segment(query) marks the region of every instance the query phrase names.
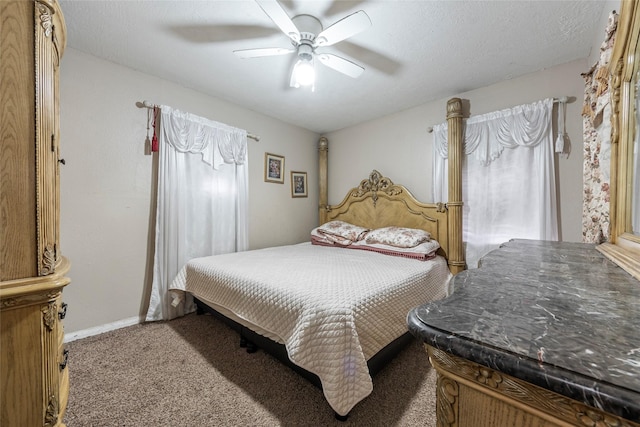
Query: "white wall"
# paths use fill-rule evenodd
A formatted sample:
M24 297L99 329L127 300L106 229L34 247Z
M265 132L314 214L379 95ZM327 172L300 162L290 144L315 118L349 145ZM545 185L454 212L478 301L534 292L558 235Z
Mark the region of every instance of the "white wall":
M250 195L249 218L249 242L251 248L297 243L307 239L309 230L317 224L317 143L319 135L177 85L68 48L63 58L61 68L61 153L67 164L61 168L61 252L73 263L70 273L72 284L65 289L64 300L70 305L65 324L67 334L126 319L134 319L146 313L152 256L153 191L153 156L144 154L147 110L136 107L136 102L145 100L166 105L247 130L262 137L260 143L249 139L249 189ZM285 155L285 184L264 183L264 152ZM308 198L291 198L289 170L307 171L309 183Z
M405 185L421 201L432 202L432 136L428 132L428 127L445 121L447 98L352 127L327 134L329 142L329 204L337 204L350 188L356 185L374 169L389 177L396 183ZM566 241L581 241L582 183L582 120L581 115L584 83L580 73L588 70L586 60L580 60L476 90L463 93L456 96L469 101L471 115L477 115L539 100L544 98L567 96L574 100L567 107L567 131L573 147L569 159L557 158L559 187L558 195L560 202L560 226L561 238Z

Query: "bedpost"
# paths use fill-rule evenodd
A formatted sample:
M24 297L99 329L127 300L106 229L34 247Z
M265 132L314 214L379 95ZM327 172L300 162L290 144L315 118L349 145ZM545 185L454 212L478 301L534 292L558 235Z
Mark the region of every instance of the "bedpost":
M454 275L465 269L464 250L462 236L462 220L463 214L462 209L463 205L462 198L462 159L463 133L462 120L463 116L462 111L462 102L460 98L453 98L448 101L447 106L448 140L448 200L447 204L448 210L448 234L449 246L448 261L450 270Z
M319 225L326 223L326 215L328 203L328 139L322 136L319 141L318 152L319 150Z

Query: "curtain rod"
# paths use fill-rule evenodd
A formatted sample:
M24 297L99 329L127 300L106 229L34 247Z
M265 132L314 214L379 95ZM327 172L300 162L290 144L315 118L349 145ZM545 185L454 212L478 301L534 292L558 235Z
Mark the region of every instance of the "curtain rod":
M145 100L146 101L140 102L136 102L136 105L140 108L144 108L151 109L156 107L160 107L159 105L151 103ZM251 133L247 133L247 137L256 141L260 141L260 136Z
M565 103L565 104L570 102L569 97L565 96L558 98L553 98L553 103ZM433 127L430 127L427 129L429 134L433 132Z

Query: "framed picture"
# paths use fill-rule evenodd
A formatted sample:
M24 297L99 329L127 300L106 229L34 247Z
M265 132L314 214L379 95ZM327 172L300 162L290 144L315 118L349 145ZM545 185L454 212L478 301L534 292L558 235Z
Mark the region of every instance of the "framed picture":
M307 172L301 172L291 171L291 189L292 197L307 197L308 193L307 192Z
M284 183L284 178L285 158L282 156L269 153L265 153L265 182Z

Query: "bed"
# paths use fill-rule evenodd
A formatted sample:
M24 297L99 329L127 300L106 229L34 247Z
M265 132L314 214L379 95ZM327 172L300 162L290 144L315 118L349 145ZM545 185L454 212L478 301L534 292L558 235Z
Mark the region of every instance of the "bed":
M339 419L344 419L353 407L372 392L372 378L412 337L407 331L406 316L413 307L447 296L449 277L464 268L462 240L460 188L461 102L455 97L446 105L449 131L449 201L445 203L421 204L408 190L375 170L347 193L340 204L327 205L327 140L322 137L319 148L320 190L319 226L310 232L310 241L298 244L199 258L189 261L170 286L176 305L188 295L192 295L199 311L212 313L239 331L242 345L253 351L258 347L263 348L322 388L327 401ZM397 231L416 241L406 245L397 245Z

